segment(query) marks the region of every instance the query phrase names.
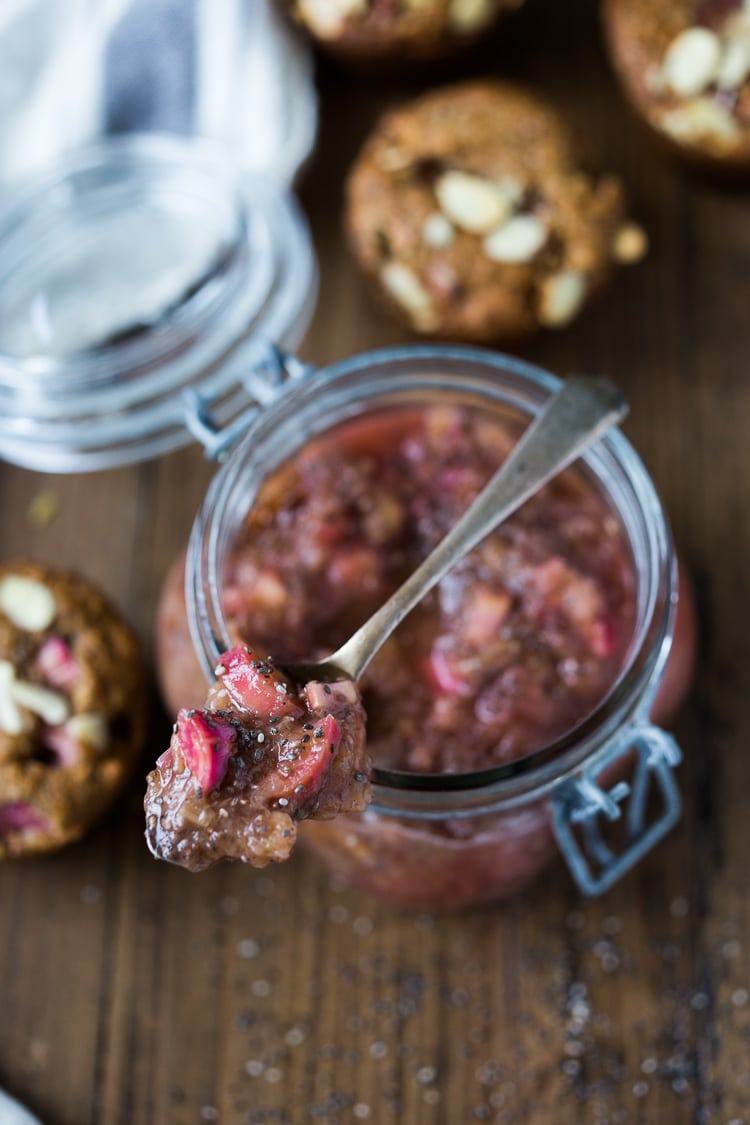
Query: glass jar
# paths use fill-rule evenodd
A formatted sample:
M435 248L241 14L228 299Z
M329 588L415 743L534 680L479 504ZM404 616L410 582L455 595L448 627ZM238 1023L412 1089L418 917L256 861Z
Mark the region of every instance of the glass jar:
M7 197L0 215L0 457L36 470L62 472L101 469L151 458L191 442L191 426L200 429L202 396L211 397L217 417L227 419L258 392L246 386L269 339L291 349L298 345L309 321L317 290L317 267L307 226L294 197L275 179L249 175L233 164L226 150L212 142L163 134L134 134L105 140L65 157L53 170Z
M519 890L543 869L559 846L578 885L587 895L605 891L672 827L681 813L673 770L681 755L672 737L654 725L649 717L667 665L674 631L677 602L677 570L670 534L656 491L640 459L620 432L612 432L584 456L585 469L620 521L632 552L636 586L635 626L620 673L604 699L575 731L518 761L480 771L437 776L374 768L372 805L364 814L305 824L300 835L329 868L355 886L397 904L418 907L450 907L502 899ZM356 356L319 371L281 363L286 379L277 379L245 433L214 480L194 526L188 550L185 587L189 625L200 662L207 678L232 639L222 608L223 573L232 543L265 478L316 436L346 420L387 407L415 407L448 400L525 420L536 414L560 381L526 362L476 349L445 347L404 347ZM205 417L209 444L222 445L222 432ZM620 830L616 845L602 828L610 821Z

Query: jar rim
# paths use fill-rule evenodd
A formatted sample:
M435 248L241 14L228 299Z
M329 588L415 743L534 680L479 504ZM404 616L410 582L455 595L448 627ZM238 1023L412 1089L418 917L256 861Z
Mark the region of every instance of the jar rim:
M670 531L653 482L633 446L619 430L611 430L581 457L619 517L623 515L604 479L617 470L631 489L630 502L640 508L649 556L647 569L637 565L631 527L622 522L633 553L637 590L647 580L648 590L626 658L614 683L592 711L577 725L557 739L516 760L478 770L435 774L372 767L375 798L369 808L382 812L411 798L443 810L432 815L446 816L445 800L461 792L462 800L484 804L493 797L523 801L555 785L612 738L628 716L646 713L669 652L673 632L677 577ZM221 614L217 563L223 507L221 493L226 494L263 437L257 431L267 421L271 428L294 394L298 408L313 399L320 406L320 394L331 388L351 386L352 380L376 371L382 382L386 366L393 377L398 366L414 369L420 365L431 371L424 380L439 383L437 368L448 365L473 368L471 379L461 373L461 389L472 390L484 381L484 391L503 401L498 375L511 376L537 395L534 413L561 384L560 378L523 359L480 348L445 345L407 345L360 353L308 373L258 417L214 480L193 528L186 572L186 590L189 620L195 648L208 677L222 648L215 632L205 627L209 614L217 615L228 638ZM418 388L414 375L400 384ZM210 573L201 570L205 561L211 562ZM206 545L213 559L205 559ZM203 584L208 579L209 597Z

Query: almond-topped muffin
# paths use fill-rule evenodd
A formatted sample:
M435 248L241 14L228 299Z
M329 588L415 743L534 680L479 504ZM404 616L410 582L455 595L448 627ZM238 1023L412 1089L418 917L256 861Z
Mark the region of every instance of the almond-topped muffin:
M371 63L440 58L459 50L472 42L493 25L506 13L519 7L524 0L287 0L287 5L295 19L322 47L348 61Z
M381 117L351 170L346 187L346 224L349 241L359 265L392 311L415 332L434 337L481 342L525 336L541 327L558 328L569 324L609 276L615 263L637 261L647 249L644 231L626 220L625 192L618 177L591 171L566 121L540 98L515 85L478 81L440 88Z
M131 773L142 746L145 730L144 682L137 640L118 612L88 580L73 572L59 572L31 561L0 566L0 859L56 849L80 837L112 802Z
M612 61L630 101L649 125L687 156L719 166L750 168L750 7L741 0L605 0L603 14Z

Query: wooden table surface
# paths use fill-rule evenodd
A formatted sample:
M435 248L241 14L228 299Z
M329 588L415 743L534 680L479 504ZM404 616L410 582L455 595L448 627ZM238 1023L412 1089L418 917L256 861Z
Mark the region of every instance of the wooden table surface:
M750 868L750 551L750 196L696 180L662 156L626 111L604 60L593 4L531 0L499 43L466 65L465 72L495 70L527 79L554 97L586 134L605 165L622 172L654 244L646 264L622 274L596 307L569 330L531 341L522 353L558 372L601 371L620 381L633 406L626 428L658 484L697 588L703 628L697 684L676 728L686 756L679 773L686 811L679 829L604 899L584 901L559 862L529 893L508 905L450 916L400 916L335 884L306 856L261 873L227 865L196 878L150 859L142 838L141 777L103 826L60 855L0 866L0 1084L28 1103L47 1125L354 1122L460 1125L465 1123L750 1122L749 874ZM185 539L212 469L193 448L151 464L88 476L50 477L1 466L2 557L26 554L80 568L112 594L151 649L159 582ZM371 306L341 246L339 215L342 173L378 109L406 88L363 86L328 68L322 72L322 129L317 157L300 186L322 263L322 294L302 355L319 363L404 336ZM59 514L43 529L29 521L30 502L49 490L58 501ZM169 724L155 699L148 762L164 747Z

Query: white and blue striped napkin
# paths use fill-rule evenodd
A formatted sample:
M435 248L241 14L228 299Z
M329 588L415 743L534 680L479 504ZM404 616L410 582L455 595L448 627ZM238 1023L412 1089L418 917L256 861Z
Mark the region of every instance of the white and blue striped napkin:
M2 0L0 7L0 184L50 166L63 152L108 132L155 130L201 135L225 142L241 167L287 185L312 148L317 122L310 52L280 19L271 0L64 0Z

